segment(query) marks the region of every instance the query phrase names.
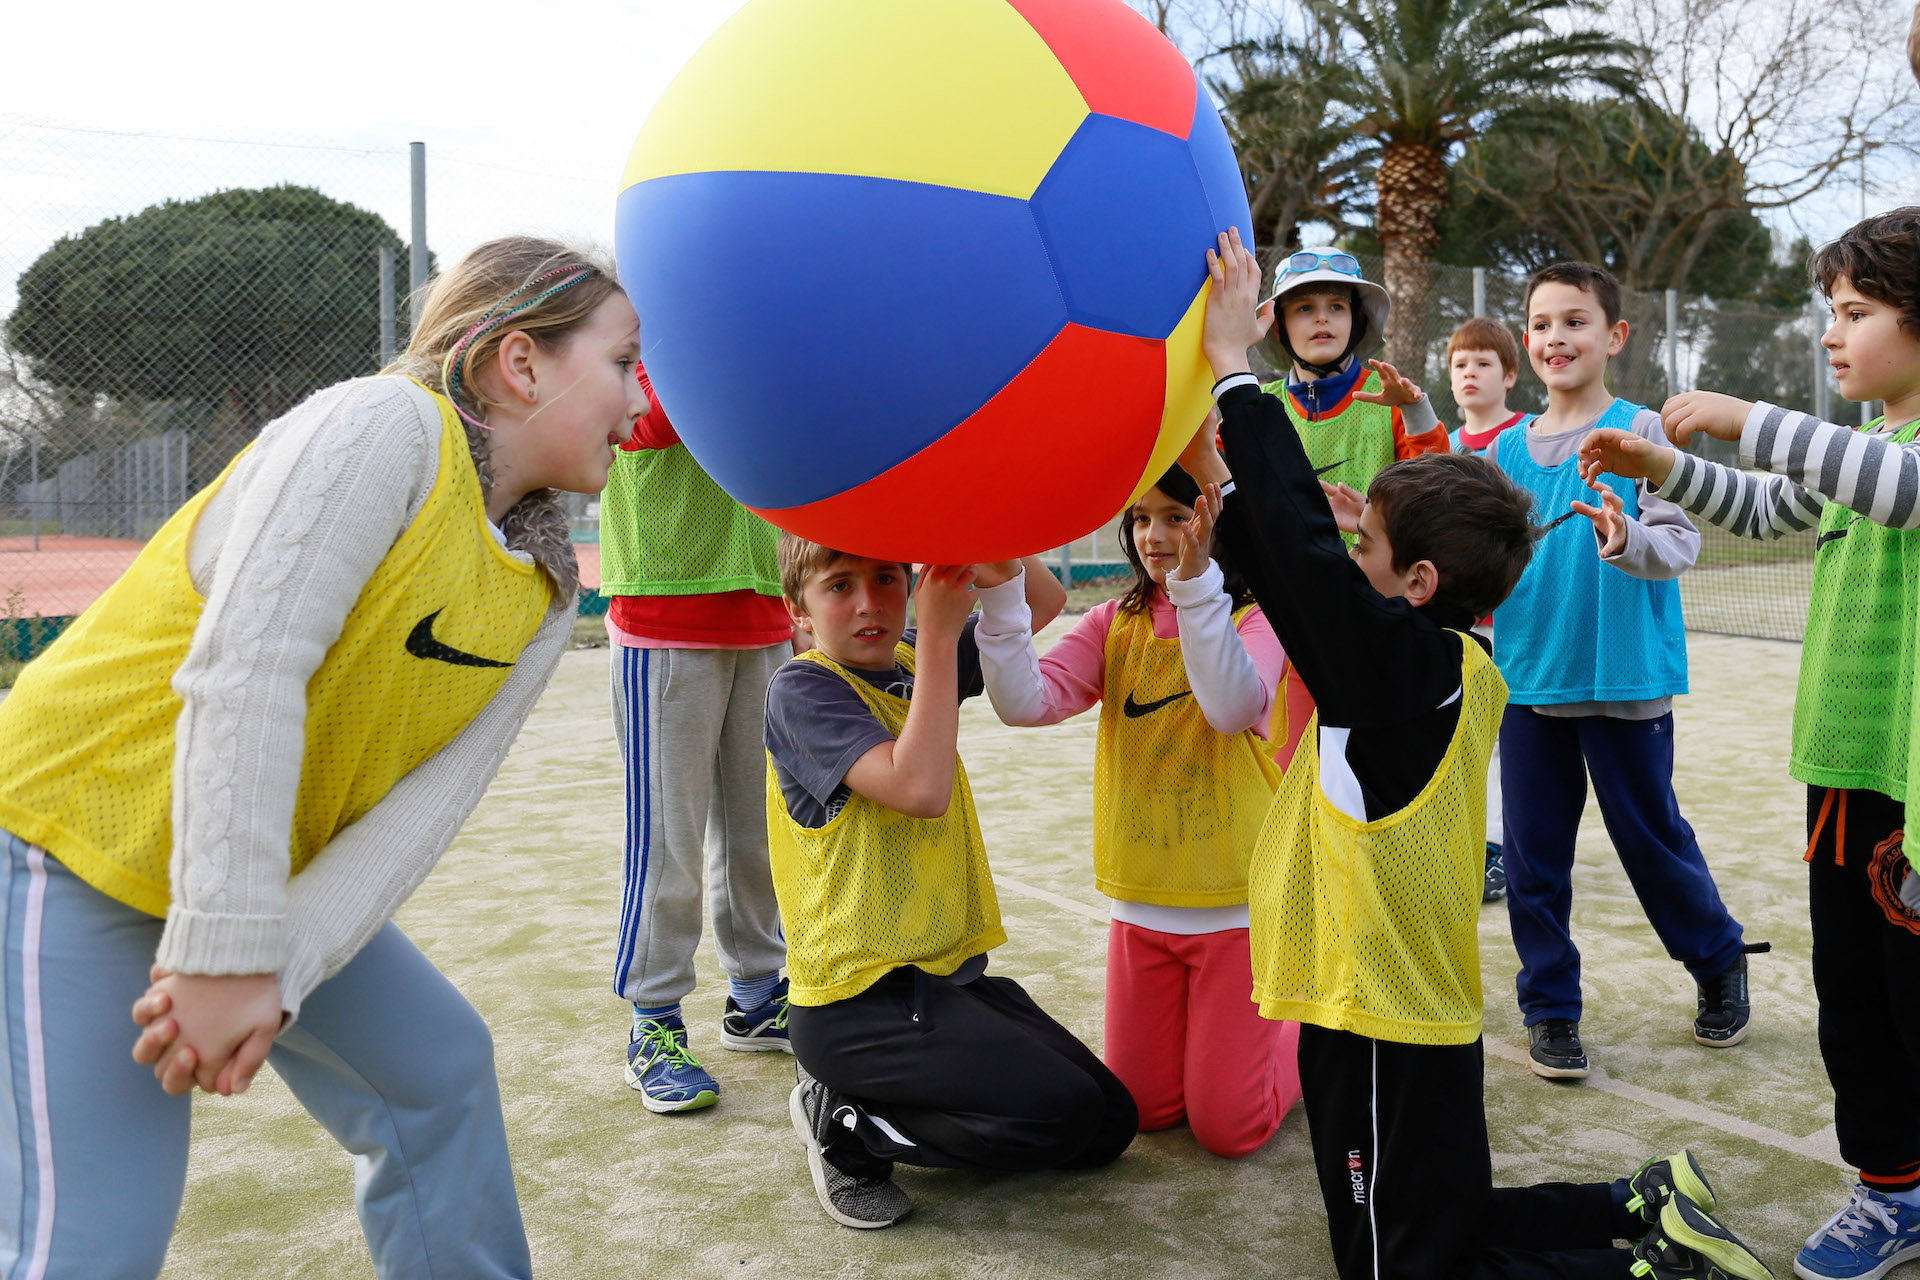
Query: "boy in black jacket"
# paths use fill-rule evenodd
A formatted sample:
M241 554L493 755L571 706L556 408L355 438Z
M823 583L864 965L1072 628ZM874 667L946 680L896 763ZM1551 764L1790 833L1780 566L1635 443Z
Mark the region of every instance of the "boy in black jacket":
M1471 625L1509 592L1532 554L1531 500L1486 460L1439 454L1398 462L1375 477L1363 506L1342 501L1339 522L1281 404L1260 392L1244 354L1272 325L1271 307L1256 311L1258 266L1232 231L1208 259L1213 282L1204 333L1232 476L1203 431L1181 461L1209 491L1202 521L1218 510L1221 535L1318 705L1254 853L1251 892L1255 996L1264 1015L1301 1022L1300 1071L1336 1262L1343 1279L1656 1276L1666 1280L1764 1280L1771 1272L1710 1214L1715 1196L1686 1150L1611 1183L1493 1188L1482 1092L1481 999L1476 931L1488 760L1507 692ZM1359 535L1350 557L1339 533L1343 522Z

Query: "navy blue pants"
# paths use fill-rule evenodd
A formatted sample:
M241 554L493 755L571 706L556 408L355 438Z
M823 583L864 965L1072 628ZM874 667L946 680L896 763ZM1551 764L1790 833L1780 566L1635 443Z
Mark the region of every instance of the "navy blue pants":
M1742 930L1723 904L1692 829L1679 812L1672 785L1674 751L1672 715L1639 722L1604 716L1551 717L1528 706L1508 705L1499 738L1503 788L1504 853L1509 885L1507 900L1513 937L1522 964L1515 983L1526 1026L1551 1018L1581 1019L1580 955L1570 935L1571 882L1577 830L1585 803L1589 776L1610 839L1652 927L1670 955L1701 982L1723 973L1741 954Z

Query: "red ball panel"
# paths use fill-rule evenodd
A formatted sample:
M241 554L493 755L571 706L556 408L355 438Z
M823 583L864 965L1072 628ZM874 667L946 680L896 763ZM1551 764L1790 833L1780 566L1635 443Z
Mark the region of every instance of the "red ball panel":
M1192 68L1174 46L1150 23L1119 0L1008 0L1050 48L1094 112L1118 117L1186 139L1191 131L1198 87Z
M1166 389L1163 342L1068 325L1029 365L985 405L936 442L891 469L839 495L800 506L757 511L775 525L847 553L925 563L995 562L1048 550L1078 538L1115 517L1139 481L1152 449Z

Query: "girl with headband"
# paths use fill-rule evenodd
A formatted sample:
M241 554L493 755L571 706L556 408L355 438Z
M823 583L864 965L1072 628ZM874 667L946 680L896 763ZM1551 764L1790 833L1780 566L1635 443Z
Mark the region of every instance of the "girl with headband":
M356 1155L356 1205L378 1275L527 1276L530 1272L486 1026L468 1003L389 919L434 865L481 797L570 639L578 576L558 491L596 492L647 403L636 380L637 316L607 267L550 241L514 237L481 245L434 286L406 354L383 373L323 390L281 417L155 535L122 578L25 671L0 710L0 964L14 1141L0 1143L0 1264L37 1278L155 1275L163 1263L187 1172L190 1088L241 1094L269 1061L306 1109Z

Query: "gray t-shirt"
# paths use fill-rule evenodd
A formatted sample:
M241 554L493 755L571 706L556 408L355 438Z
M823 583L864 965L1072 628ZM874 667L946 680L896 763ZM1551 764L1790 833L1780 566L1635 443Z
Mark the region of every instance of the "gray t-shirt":
M857 691L835 672L815 662L794 659L775 673L768 690L765 740L788 809L795 821L806 828L821 828L844 807L849 794L844 777L856 761L875 746L895 737L867 706ZM958 685L962 701L985 690L975 633L978 615L967 621L958 643ZM898 664L890 671L846 670L884 692L911 700L914 677ZM910 646L916 642L917 628L908 628L902 638Z

